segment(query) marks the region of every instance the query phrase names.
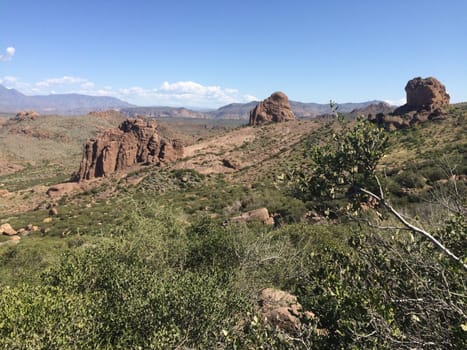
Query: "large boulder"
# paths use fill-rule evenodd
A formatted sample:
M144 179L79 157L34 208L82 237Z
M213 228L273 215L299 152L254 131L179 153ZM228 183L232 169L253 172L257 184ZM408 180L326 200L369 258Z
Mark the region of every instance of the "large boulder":
M288 98L283 92L275 92L269 97L261 102L250 112L250 116L249 125L257 125L266 123L277 122L282 122L296 119L294 114L290 106Z
M408 82L405 88L407 99L407 105L414 109L418 109L426 107L435 108L442 107L450 104L450 96L447 94L445 86L434 77L429 77L424 79L420 77L416 77Z
M156 121L145 121L141 119L126 119L118 128L105 131L99 138L90 140L84 144L83 156L77 178L78 181L107 176L114 172L122 170L139 163L144 164L159 164L162 162L171 162L182 156L183 152L183 147L179 141L168 140L163 138L158 134Z
M449 105L450 97L447 93L444 85L440 83L437 79L432 77L426 78L417 77L409 81L405 87L407 102L406 104L398 108L393 113L385 114L381 113L374 116L370 114L369 120L383 126L390 131L406 128L431 120L442 119L446 112L445 107Z

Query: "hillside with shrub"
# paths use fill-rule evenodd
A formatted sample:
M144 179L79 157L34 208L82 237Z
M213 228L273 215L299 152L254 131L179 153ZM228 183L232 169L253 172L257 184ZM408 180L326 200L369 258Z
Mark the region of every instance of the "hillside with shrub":
M5 349L459 349L466 348L466 264L467 104L455 104L448 107L444 118L389 132L365 120L300 120L254 127L178 120L164 125L166 135L186 139L186 156L164 166L142 165L80 185L78 190L51 196L46 193L51 184L67 181L78 168L83 139L96 135L98 126L116 127L122 120L97 120L83 117L92 126L78 132L67 118L64 131L58 129L60 117L40 117L34 121L6 121L1 125L0 134L10 149L3 159L16 162L23 170L0 175L0 225L9 224L20 239L0 235L0 348ZM379 195L413 225L427 231L461 260L457 262L424 236L406 228L378 201L355 190L363 187ZM292 294L298 302L267 311L261 293L268 288ZM45 133L50 138L24 133L18 138L25 148L11 149L11 134L22 129ZM61 156L60 137L69 137L70 159ZM45 171L60 160L61 178L55 179ZM269 218L262 219L251 212L266 207ZM53 150L43 153L40 148L51 142ZM381 143L367 144L376 137ZM361 150L368 149L364 160Z

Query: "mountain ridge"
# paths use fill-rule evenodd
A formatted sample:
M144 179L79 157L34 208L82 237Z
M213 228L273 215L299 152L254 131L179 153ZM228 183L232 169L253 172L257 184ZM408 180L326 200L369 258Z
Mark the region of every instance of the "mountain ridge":
M116 109L135 106L134 105L116 98L108 96L93 96L75 93L65 94L35 95L30 96L23 94L15 89L8 89L0 84L0 112L16 113L23 110L34 110L40 113L49 114L62 114L66 115L81 114L97 110Z
M221 107L215 110L205 112L192 110L188 108L180 107L161 107L157 106L149 107L133 107L120 109L120 112L130 117L142 116L146 117L165 118L175 117L188 118L221 119L229 119L248 120L250 111L254 108L259 101L253 101L245 103L232 103ZM349 103L337 104L339 112L352 115L361 110L364 115L367 110L379 112L380 107L382 113L396 108L383 101L374 100L359 103ZM291 107L297 118L312 118L331 113L330 104L309 103L294 101L290 101Z
M0 84L0 112L9 113L15 113L25 110L34 110L43 114L53 114L72 115L85 114L89 112L111 109L117 110L129 117L134 117L138 116L160 118L188 118L211 119L229 119L248 120L250 111L254 108L259 101L253 101L245 103L232 103L213 110L203 111L185 107L153 106L137 106L111 96L93 96L74 93L66 94L36 95L30 96L23 94L15 89L8 89ZM329 104L309 103L294 101L290 101L291 107L297 118L314 118L320 115L332 113ZM338 112L349 113L375 105L383 106L387 109L393 107L382 101L375 100L363 102L338 104Z

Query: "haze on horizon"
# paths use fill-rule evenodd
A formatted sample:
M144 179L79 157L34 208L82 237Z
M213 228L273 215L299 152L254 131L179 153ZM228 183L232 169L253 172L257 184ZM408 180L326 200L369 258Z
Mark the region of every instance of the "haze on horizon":
M206 0L150 1L63 1L1 0L0 8L0 84L29 95L73 92L91 95L113 96L137 105L158 105L215 108L230 103L263 99L278 90L286 92L290 99L305 102L327 103L331 99L341 103L374 100L385 100L394 104L403 104L405 95L403 88L408 80L417 76L434 76L447 86L452 102L467 101L467 46L463 44L467 35L467 2L460 0L426 1L356 1L245 1L227 2Z

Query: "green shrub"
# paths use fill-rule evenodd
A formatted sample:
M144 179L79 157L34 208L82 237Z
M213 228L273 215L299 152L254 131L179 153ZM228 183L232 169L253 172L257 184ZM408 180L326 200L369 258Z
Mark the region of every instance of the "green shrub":
M422 175L414 170L410 169L409 170L405 170L396 175L394 179L401 187L416 188L421 188L425 185L425 180Z
M95 317L99 313L94 296L90 294L85 295L69 293L60 288L48 286L38 286L22 285L14 288L7 287L1 288L0 305L0 349L45 349L91 349L101 343L99 330L96 328Z
M169 258L163 255L161 250L154 252L156 242L164 244L164 239L158 240L157 236L173 235L173 227L164 228L157 225L157 220L153 220L154 227L149 233L137 236L141 227L147 227L144 222L132 234L111 240L104 240L98 245L77 247L65 254L60 262L44 275L42 285L25 293L28 287L7 288L0 298L0 320L0 331L4 336L0 341L0 347L11 349L20 348L18 344L24 344L24 349L112 349L116 348L135 349L139 347L155 349L175 348L181 344L211 348L215 346L221 337L222 328L232 328L238 320L238 315L246 304L242 298L230 285L230 275L214 269L204 272L193 272L177 269L178 262L185 259L184 249L172 251ZM173 237L169 241L184 241L183 236ZM10 303L14 294L18 299L14 305ZM59 332L52 333L55 327L62 327ZM85 329L80 333L80 326Z
M187 233L188 242L188 249L186 263L186 267L193 269L206 269L219 268L224 270L228 270L237 266L239 262L239 258L234 245L234 241L231 232L227 231L218 221L214 221L208 217L204 217L191 226Z

